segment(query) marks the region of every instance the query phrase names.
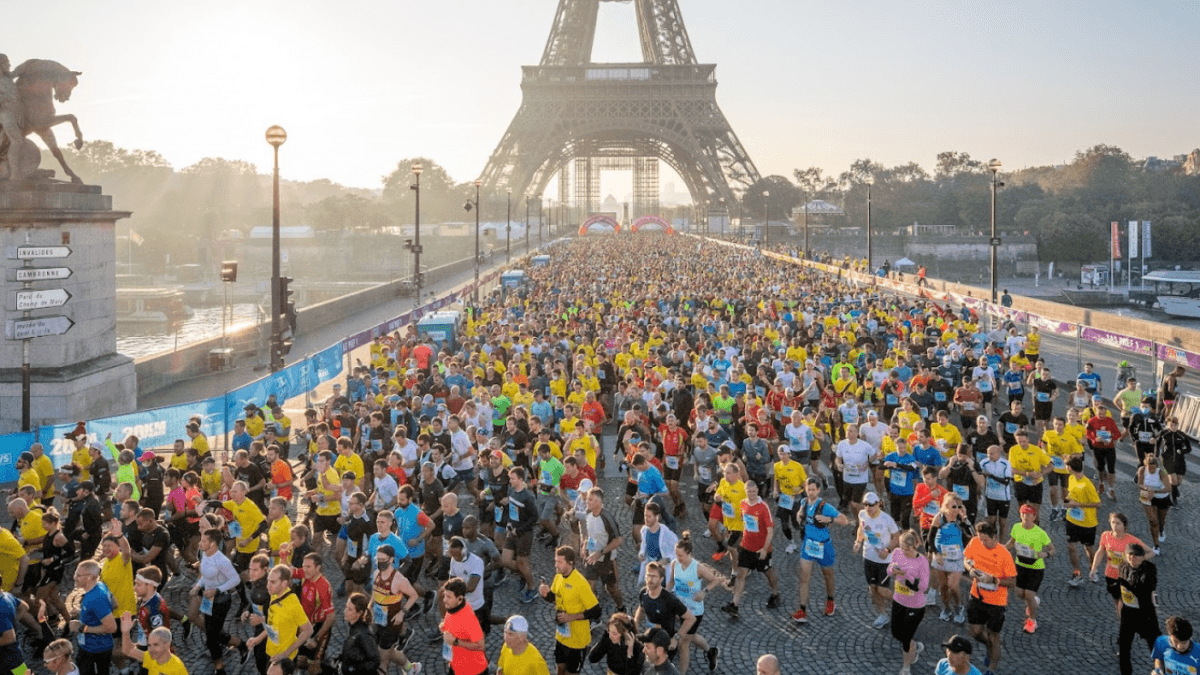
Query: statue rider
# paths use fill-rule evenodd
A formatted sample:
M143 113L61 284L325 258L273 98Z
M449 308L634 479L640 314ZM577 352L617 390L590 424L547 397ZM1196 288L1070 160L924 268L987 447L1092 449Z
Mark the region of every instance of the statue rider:
M21 128L23 113L23 106L18 89L11 75L11 64L6 54L0 54L0 145L6 137L8 141L7 161L9 168L9 178L14 179L21 175L19 170L20 150L24 135Z

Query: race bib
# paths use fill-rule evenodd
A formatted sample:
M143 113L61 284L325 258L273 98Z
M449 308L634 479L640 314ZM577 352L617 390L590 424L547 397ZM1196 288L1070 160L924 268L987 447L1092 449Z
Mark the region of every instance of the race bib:
M898 397L892 394L888 394L886 397L886 403L889 405L898 405Z
M722 502L721 507L722 513L725 518L731 518L735 517L736 511L734 506L728 502Z
M916 591L911 588L907 583L897 578L894 582L894 592L895 594L908 597L914 595Z
M823 559L824 555L824 542L814 541L810 539L806 539L804 545L804 552L806 556L815 559Z
M755 533L759 533L759 521L757 516L743 514L744 528L746 532Z
M349 557L354 558L358 558L358 542L352 541L347 542L347 548L346 550Z
M494 506L494 521L499 524L503 519L503 508L500 506Z
M211 616L213 611L213 599L208 597L202 597L200 605L200 609L201 613L207 616Z
M1112 435L1110 431L1104 430L1099 430L1097 433L1097 438L1102 442L1106 443L1111 441Z
M449 556L450 540L443 538L442 545L442 553L443 557Z
M847 463L845 466L845 477L847 480L852 479L857 479L865 477L867 467L866 463Z
M242 529L240 523L233 521L227 524L227 531L230 537L237 539L242 537Z
M599 545L595 537L589 536L587 542L587 550L590 552L598 552L600 549Z
M1011 423L1005 423L1005 431L1009 434L1014 434L1019 430L1019 425L1009 422Z
M570 623L556 624L556 634L560 637L564 639L569 639L571 636L571 632Z
M955 561L960 560L964 557L961 545L951 544L940 546L940 552L944 559L950 561Z
M947 395L943 392L935 392L934 395L936 401L941 402L945 402L947 399Z
M898 469L892 469L890 475L890 484L897 489L903 489L907 488L909 475L906 471Z
M873 547L879 547L882 542L881 538L878 533L877 533L872 530L865 530L865 537L868 543Z
M920 407L919 412L922 418L928 418L928 408L926 407Z
M1019 543L1015 543L1014 547L1016 552L1019 557L1031 559L1037 559L1037 553L1028 545Z
M1150 443L1153 439L1153 433L1146 431L1139 431L1138 434L1139 441L1145 443Z
M567 494L569 501L574 502L576 501L579 495L579 491L575 489L568 489Z
M778 499L778 507L785 510L791 510L794 505L794 498L791 494L781 493Z
M1068 509L1068 517L1076 521L1083 521L1085 517L1084 513L1084 509L1080 507L1072 507Z
M1052 464L1055 469L1065 469L1065 462L1062 456L1058 455L1052 455L1051 460Z
M1139 609L1139 603L1134 593L1125 587L1121 587L1121 598L1123 605L1129 608L1135 609Z
M1039 402L1045 403L1050 401L1050 394L1046 392L1037 392L1036 396L1036 400Z
M965 501L969 501L970 491L968 485L960 485L956 484L952 486L953 492L961 499Z
M698 473L701 480L706 482L710 482L712 477L711 470L706 467L698 467Z
M552 473L548 470L542 471L541 481L544 487L552 487Z
M384 626L387 624L387 611L385 607L379 604L374 604L373 609L373 618L375 625Z
M974 411L976 407L975 402L968 402L962 402L962 409L965 411Z
M267 635L269 640L274 644L279 644L279 634L278 629L268 624L264 624L264 629Z
M936 516L939 511L939 506L937 502L933 500L927 502L923 510L924 513L931 516Z
M978 388L980 392L988 393L992 391L992 386L989 380L980 380L978 383Z
M1125 561L1125 556L1123 552L1109 550L1107 557L1108 565L1114 568L1119 568Z
M442 646L442 657L446 662L451 662L453 658L453 650L450 644L448 644L443 641Z
M1139 500L1142 505L1148 506L1152 504L1152 494L1147 491L1143 490L1139 492Z
M665 460L666 465L668 469L677 470L680 466L679 457L675 455L666 455Z
M520 510L518 505L516 502L510 501L510 503L508 506L508 516L511 521L519 521L520 515Z

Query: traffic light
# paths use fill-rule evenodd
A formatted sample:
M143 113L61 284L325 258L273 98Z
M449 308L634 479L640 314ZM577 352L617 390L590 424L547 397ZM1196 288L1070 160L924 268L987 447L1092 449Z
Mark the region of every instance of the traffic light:
M221 268L220 277L223 282L237 282L238 263L235 261L223 261L221 264Z
M277 371L282 369L285 364L284 357L290 352L293 342L289 331L286 335L273 336L270 343L271 361L271 367L272 371Z
M280 277L278 291L282 321L285 325L287 330L294 332L296 328L297 314L294 302L290 301L290 296L295 292L288 288L293 279L288 277Z

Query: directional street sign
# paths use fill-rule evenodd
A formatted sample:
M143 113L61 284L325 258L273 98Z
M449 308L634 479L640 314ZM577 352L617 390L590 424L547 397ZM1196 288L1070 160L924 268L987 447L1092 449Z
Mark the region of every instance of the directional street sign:
M30 339L39 337L61 335L69 331L75 323L64 315L53 316L29 319L7 320L5 327L5 335L6 339L19 340Z
M66 246L16 246L6 248L6 257L10 259L25 260L67 258L71 253L71 249Z
M52 268L15 268L16 275L15 280L18 282L27 282L45 280L58 280L65 279L71 276L72 272L71 268L61 267L54 267Z
M994 246L998 246L1001 245L1001 238L997 237L990 239L990 245Z
M48 289L46 290L26 290L16 291L16 311L26 311L64 306L72 297L70 293L64 289Z

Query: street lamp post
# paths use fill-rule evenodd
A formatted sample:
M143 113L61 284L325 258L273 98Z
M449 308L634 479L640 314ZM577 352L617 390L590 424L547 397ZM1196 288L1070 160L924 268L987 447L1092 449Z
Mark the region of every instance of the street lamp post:
M415 183L409 187L415 191L415 206L414 243L412 249L414 260L414 272L415 292L413 310L413 318L414 324L419 318L417 314L421 305L423 278L420 262L420 256L422 251L420 241L420 176L423 170L420 162L412 164L411 170L415 178Z
M769 224L769 209L768 202L770 193L766 190L762 192L764 200L764 221L762 237L762 244L765 248L768 242Z
M506 229L506 265L511 264L511 190L507 190L507 205L506 218L507 222Z
M725 204L725 200L723 197L718 199L718 203L720 211L720 228L721 226L720 233L723 237L726 233L726 225L728 221L728 211Z
M532 195L527 194L526 197L525 231L525 252L527 256L529 253L529 213L530 199L532 199Z
M270 368L273 373L283 368L282 354L278 345L281 340L281 326L280 319L282 298L280 296L281 260L280 227L280 199L278 150L287 138L286 132L281 126L273 125L266 131L266 140L274 149L272 231L272 298Z
M867 188L867 221L866 230L867 252L867 270L868 274L873 274L873 259L872 236L871 218L872 206L872 187L874 180L873 176L868 176L865 181Z
M804 250L802 258L806 260L810 259L809 250L810 243L809 242L808 211L808 206L809 200L806 198L803 206L804 210L803 216L804 236Z
M997 188L1004 185L998 180L998 172L1003 165L998 159L993 159L987 164L992 173L991 190L990 238L991 294L991 303L997 303L997 257L999 240L997 236L996 213Z

